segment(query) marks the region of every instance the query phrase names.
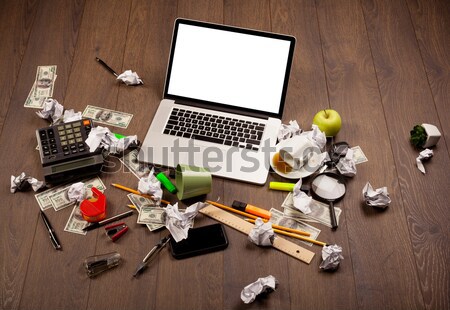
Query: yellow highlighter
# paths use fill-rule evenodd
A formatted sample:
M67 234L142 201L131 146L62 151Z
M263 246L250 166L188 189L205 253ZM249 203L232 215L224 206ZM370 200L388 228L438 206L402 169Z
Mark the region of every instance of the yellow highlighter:
M293 189L295 185L295 183L277 182L270 182L269 187L270 189L284 191L293 191Z

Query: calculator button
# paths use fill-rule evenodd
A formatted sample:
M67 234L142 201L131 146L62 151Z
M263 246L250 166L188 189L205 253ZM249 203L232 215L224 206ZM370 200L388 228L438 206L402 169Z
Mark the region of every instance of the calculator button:
M61 125L57 127L58 131L63 131L64 129L64 125Z
M89 126L90 124L90 120L83 120L83 125L85 126Z
M73 132L73 130L71 129L67 129L66 132L68 134L72 134Z
M84 152L86 150L83 148L79 148L79 152Z
M70 151L65 151L64 154L65 156L70 155Z
M60 136L60 141L64 141L68 138L66 136Z
M50 148L52 149L56 149L57 148L56 144L50 144Z
M48 143L48 141L46 140L44 140L42 141L41 142L42 145L47 145Z
M61 141L61 146L66 146L67 145L67 141Z
M75 133L80 132L81 128L80 130L80 127L76 127L73 129Z
M58 153L58 150L57 149L53 149L52 148L51 153L54 154Z
M71 144L70 147L71 150L76 150L76 145L75 144Z
M78 143L78 147L81 148L85 147L84 146L84 143L80 142L82 143Z
M75 140L73 139L71 139L69 140L68 141L69 144L74 144L75 142Z
M80 132L76 133L75 132L75 137L78 138L82 136Z
M76 138L75 141L77 142L81 142L84 140L81 138Z
M50 151L44 151L43 153L46 157L46 155L50 155Z
M81 126L81 122L75 122L77 123L73 123L72 126L75 127L80 127Z
M55 144L56 142L57 141L53 138L49 140L51 144Z
M63 146L63 151L68 151L69 149L67 145Z
M65 131L63 130L61 131L60 131L57 133L61 136L65 135Z
M65 128L68 129L72 128L70 124L67 124L66 123Z
M74 154L77 153L77 150L76 149L71 151L73 155Z
M49 138L53 138L54 137L54 133L53 129L49 129L47 133L49 137Z
M39 135L41 139L46 139L47 136L45 130L41 131L40 130Z
M68 135L67 136L68 139L73 139L74 137L74 135L72 134L70 134Z
M48 151L49 150L49 146L47 145L43 145L42 148L43 146L43 151Z

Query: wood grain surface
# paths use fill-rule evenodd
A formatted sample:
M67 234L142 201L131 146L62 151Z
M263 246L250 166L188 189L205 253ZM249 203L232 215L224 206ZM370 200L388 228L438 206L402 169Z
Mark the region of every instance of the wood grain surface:
M0 157L2 212L0 219L0 309L333 309L450 309L450 274L449 270L450 132L450 6L446 0L124 0L60 0L0 1ZM336 232L320 224L311 224L321 230L319 240L342 245L344 258L339 269L333 273L320 271L321 251L320 246L306 247L317 254L309 265L273 249L256 247L241 233L226 226L229 244L226 250L183 260L175 260L168 249L163 250L139 278L131 277L138 264L148 252L168 231L151 232L144 226L137 224L135 215L123 220L131 230L116 242L111 242L102 229L93 230L85 236L63 232L72 208L45 211L63 245L63 251L54 251L42 224L33 192L10 193L10 176L23 173L43 179L34 130L48 125L35 115L36 110L23 107L40 65L58 65L53 97L67 108L82 112L88 104L134 114L128 129L110 128L116 133L137 136L142 142L162 96L174 21L179 17L289 34L297 39L282 123L297 120L302 129L309 130L315 113L324 108L337 109L343 120L342 130L329 142L346 141L353 146L359 145L369 160L357 166L357 176L348 180L346 197L337 205L343 210ZM213 190L204 198L230 205L236 199L267 209L280 209L286 194L270 188L213 177ZM106 186L109 216L124 212L129 202L124 192L109 185L116 182L136 189L138 179L111 156L100 177ZM415 124L432 123L440 129L442 136L423 175L414 165L419 152L410 145L409 132ZM118 251L123 259L120 266L95 278L88 278L82 264L87 256ZM241 290L250 283L268 275L274 275L279 283L275 291L246 306L240 299ZM380 211L363 205L361 190L368 181L376 188L387 186L392 202L386 210ZM145 85L128 88L96 62L95 57L101 58L118 73L132 68L143 80ZM195 220L195 227L216 223L211 219L200 214ZM287 181L272 171L267 181ZM176 203L176 196L165 192L163 198ZM178 202L182 208L198 200Z

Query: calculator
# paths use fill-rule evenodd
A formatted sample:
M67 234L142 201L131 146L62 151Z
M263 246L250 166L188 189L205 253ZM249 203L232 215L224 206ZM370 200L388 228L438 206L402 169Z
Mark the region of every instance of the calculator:
M41 161L43 168L46 183L51 185L69 181L69 180L82 178L100 173L104 161L100 148L91 153L89 147L85 142L94 124L91 119L83 119L81 120L60 124L35 130L38 143Z

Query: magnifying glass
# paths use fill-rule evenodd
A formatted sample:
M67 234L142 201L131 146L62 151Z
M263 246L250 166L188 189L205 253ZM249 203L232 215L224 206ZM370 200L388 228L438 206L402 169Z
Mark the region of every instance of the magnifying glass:
M335 173L331 172L325 172L316 176L311 182L311 190L313 197L322 202L329 203L331 221L332 229L335 230L338 226L335 213L334 206L334 202L338 201L345 195L346 191L346 187L344 179L339 175Z

